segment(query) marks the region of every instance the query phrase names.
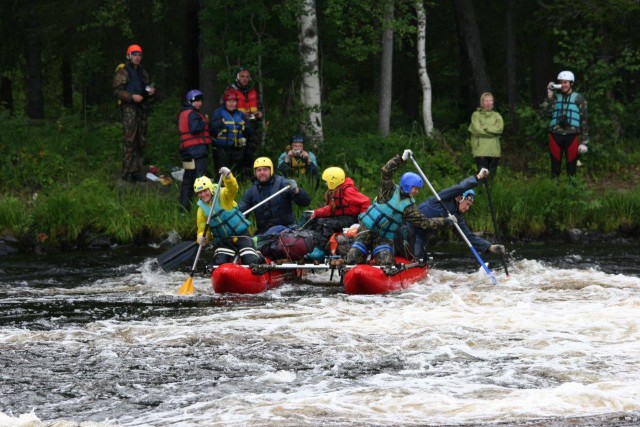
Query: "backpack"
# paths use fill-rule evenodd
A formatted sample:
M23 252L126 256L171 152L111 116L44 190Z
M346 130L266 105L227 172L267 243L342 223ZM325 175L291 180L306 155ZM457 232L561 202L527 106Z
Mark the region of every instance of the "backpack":
M302 259L306 254L312 252L314 248L313 236L313 232L309 230L288 229L280 233L277 242L277 249L279 253L283 255L279 258L286 258L294 261Z
M258 236L257 248L266 257L273 260L284 259L295 261L302 259L308 253L312 252L314 248L313 239L313 232L309 230L292 229L281 226L276 226L271 228L263 235Z

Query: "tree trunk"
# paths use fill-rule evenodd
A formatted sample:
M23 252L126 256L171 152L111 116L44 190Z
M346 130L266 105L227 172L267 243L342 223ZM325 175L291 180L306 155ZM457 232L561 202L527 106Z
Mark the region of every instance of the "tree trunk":
M321 107L321 88L319 74L318 37L315 0L302 0L302 11L299 17L300 30L299 43L299 47L302 69L303 104L308 114L308 123L307 128L313 142L316 147L323 142L323 133Z
M198 47L199 59L199 87L204 96L203 102L202 111L208 114L212 114L213 111L220 106L220 94L216 85L217 75L213 63L213 53L211 49L203 38L203 32L199 31ZM204 7L203 0L200 0L201 7Z
M262 54L260 53L257 59L257 68L256 72L258 83L258 88L257 90L260 103L262 103L264 99L264 86L262 76ZM261 133L260 140L261 146L264 147L266 143L266 139L267 129L266 125L267 121L267 109L265 104L261 104L260 107L263 116L260 122ZM254 21L255 17L255 13L251 15L251 26L256 36L258 51L262 53L262 30L257 28Z
M466 53L471 70L471 75L474 88L478 100L482 92L491 92L491 87L487 73L480 38L480 34L475 15L473 4L473 0L454 0L455 14L458 27L462 38L461 43Z
M31 28L27 37L27 53L26 51L28 73L27 104L27 116L33 119L44 119L43 81L42 70L43 69L41 44L33 34L33 28ZM30 27L35 26L32 22Z
M517 84L517 71L516 51L515 28L515 9L514 0L507 0L506 11L506 25L505 29L506 35L506 54L507 88L507 94L509 110L510 124L510 128L513 130L517 129L516 116L515 112L518 101Z
M415 4L417 15L417 24L418 28L417 41L417 51L418 57L419 73L422 90L423 99L422 112L423 122L426 134L429 135L433 132L432 103L432 91L430 78L429 78L426 65L426 15L424 6L422 0L418 0Z
M12 87L12 82L7 76L3 76L1 80L0 87L0 105L8 109L12 114L14 110L13 92Z
M73 96L72 75L72 71L71 64L69 58L65 55L62 60L61 69L62 91L62 103L64 108L71 111L73 107Z
M183 12L182 29L183 37L181 53L182 63L183 90L181 94L185 94L188 91L194 89L200 89L200 76L199 51L199 22L200 0L183 0Z
M383 26L382 43L381 74L380 93L379 114L378 129L380 134L385 137L389 135L390 131L390 123L392 100L393 55L393 45L394 31L393 27L394 11L394 0L388 0L385 13Z

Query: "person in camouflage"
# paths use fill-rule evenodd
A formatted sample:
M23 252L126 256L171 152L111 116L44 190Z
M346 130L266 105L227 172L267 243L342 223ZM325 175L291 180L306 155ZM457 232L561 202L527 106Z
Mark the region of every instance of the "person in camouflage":
M150 76L141 64L142 58L142 48L138 45L132 45L127 48L126 63L117 67L112 86L119 103L124 133L124 151L122 171L122 179L131 183L147 181L142 166L142 156L146 141L148 104L155 94L155 89L150 84Z
M394 252L394 238L396 230L405 222L410 223L419 228L426 229L440 227L448 223L449 219L443 218L428 218L418 210L413 198L424 185L421 176L409 171L401 176L400 185L395 184L392 178L394 173L412 154L411 150L405 150L402 156L396 155L382 167L381 184L376 200L359 218L360 223L355 240L347 255L346 263L351 265L365 263L370 250L372 258L377 258L379 265L394 265L395 261Z

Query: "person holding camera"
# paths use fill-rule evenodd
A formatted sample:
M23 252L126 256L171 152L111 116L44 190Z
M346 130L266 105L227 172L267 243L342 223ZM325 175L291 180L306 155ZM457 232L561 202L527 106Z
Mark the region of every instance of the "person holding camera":
M317 160L314 153L304 149L304 136L297 135L292 137L290 144L285 152L281 153L278 160L278 172L286 176L294 176L307 175L313 177L317 177L319 174Z
M112 84L120 109L124 133L124 153L122 167L122 179L130 183L146 182L146 174L143 170L142 157L146 142L148 106L149 102L155 96L155 89L152 84L148 73L141 64L142 58L142 49L139 45L133 44L128 47L126 53L126 63L119 65L116 70Z
M575 79L574 74L570 71L561 71L557 77L558 83L550 82L547 87L547 97L542 105L547 116L551 118L549 124L549 148L551 163L551 172L553 177L560 176L563 155L566 156L566 167L567 175L572 176L576 174L578 155L587 153L589 139L588 134L587 111L587 101L583 96L573 90Z

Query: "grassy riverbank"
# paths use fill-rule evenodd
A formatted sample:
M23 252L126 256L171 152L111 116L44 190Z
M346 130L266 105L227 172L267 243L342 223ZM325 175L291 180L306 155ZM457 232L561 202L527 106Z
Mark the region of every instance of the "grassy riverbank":
M194 235L196 213L181 215L178 205L179 182L165 188L158 183L126 184L119 179L122 146L120 125L114 116L82 126L79 116L66 116L56 121L33 123L24 118L2 117L3 125L0 131L1 164L0 175L0 234L13 234L23 241L56 247L102 235L118 243L158 241L174 231L186 239ZM545 139L543 131L528 135L505 135L501 168L490 189L501 235L519 239L535 239L558 234L573 228L605 233L640 234L640 188L637 182L640 152L635 141L618 141L608 146L601 145L596 135L592 136L590 153L583 157L577 178L549 179L548 153L542 143ZM372 134L356 134L345 132L327 133L325 144L317 152L322 168L334 165L343 167L362 191L373 198L377 190L380 166L395 153L401 153L404 148L412 148L419 163L436 190L440 190L473 173L474 164L466 143L466 128L462 127L428 139L418 132L397 133L384 140ZM174 121L174 104L169 102L156 107L151 117L145 164L157 165L167 175L179 162ZM476 203L467 217L472 229L494 233L485 189L481 188ZM261 153L275 160L286 144L285 137L268 143ZM323 204L324 185L316 187L313 181L300 183L313 194L312 208ZM331 123L343 114L335 114L326 118L327 129L354 129L346 124ZM431 195L426 187L417 197L420 202ZM246 187L248 182L241 182L241 193Z

